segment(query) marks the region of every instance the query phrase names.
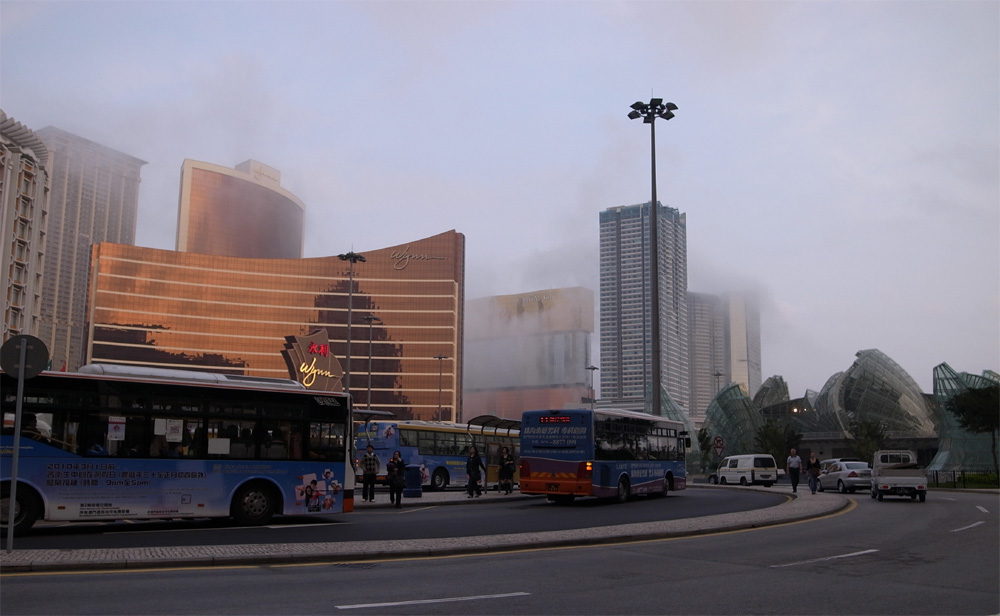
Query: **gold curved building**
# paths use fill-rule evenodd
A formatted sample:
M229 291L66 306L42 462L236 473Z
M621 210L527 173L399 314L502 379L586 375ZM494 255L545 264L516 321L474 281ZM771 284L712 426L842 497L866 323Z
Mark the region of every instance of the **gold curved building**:
M287 362L282 351L288 351L291 337L324 336L329 346L318 344L302 347L316 359L332 359L330 373L347 364L348 304L351 315L350 391L357 407L369 407L394 413L397 418L437 419L440 399L441 418L457 420L461 403L465 239L463 234L451 231L402 245L363 253L367 260L353 265L353 293L349 263L336 256L304 259L254 259L170 251L108 243L93 246L88 317L87 363L114 363L212 371L261 377L290 378L290 369L302 362ZM330 389L341 389L339 378L334 378Z

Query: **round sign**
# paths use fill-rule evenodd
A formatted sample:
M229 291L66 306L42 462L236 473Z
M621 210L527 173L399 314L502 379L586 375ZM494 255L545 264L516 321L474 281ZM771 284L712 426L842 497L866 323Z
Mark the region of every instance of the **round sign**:
M10 338L0 346L0 367L9 375L16 377L22 377L26 379L35 377L47 367L49 360L49 352L44 343L36 337L28 335L17 335ZM24 347L24 363L21 363L22 343Z
M713 448L717 454L721 456L722 451L723 451L725 446L723 437L720 436L716 436L713 441Z

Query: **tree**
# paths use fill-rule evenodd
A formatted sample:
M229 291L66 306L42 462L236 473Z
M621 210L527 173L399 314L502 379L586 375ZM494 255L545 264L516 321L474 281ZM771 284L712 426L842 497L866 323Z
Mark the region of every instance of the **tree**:
M994 472L1000 476L1000 466L997 454L997 436L1000 429L1000 385L971 389L952 397L948 404L948 408L957 419L961 427L970 433L991 433L991 452L994 465Z
M708 461L712 450L713 439L706 427L702 427L697 433L697 437L701 454L701 466L703 470L709 467Z
M779 422L768 418L755 435L755 442L761 453L769 453L778 461L784 461L792 448L798 449L802 439L802 435L796 432L790 423Z
M859 422L851 422L850 427L852 446L856 455L862 460L872 463L876 451L883 449L888 438L886 433L885 426L881 423L870 419L866 419Z

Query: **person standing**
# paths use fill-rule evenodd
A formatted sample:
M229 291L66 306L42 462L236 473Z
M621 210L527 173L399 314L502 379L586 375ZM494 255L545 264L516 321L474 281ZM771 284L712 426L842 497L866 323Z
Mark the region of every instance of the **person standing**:
M812 494L815 494L817 490L821 466L819 461L816 457L815 452L810 452L809 458L806 464L806 470L808 474L808 484Z
M789 475L794 494L796 492L800 477L800 471L802 467L802 460L797 454L796 449L792 448L789 455L786 460L786 473Z
M403 490L405 486L405 465L399 451L395 451L392 457L387 464L387 481L389 485L390 503L395 504L396 508L401 508L402 496Z
M482 476L481 470L485 472L486 468L482 459L478 453L477 449L474 445L470 447L466 465L468 480L467 488L468 498L472 498L474 493L476 497L481 496L482 490L480 483Z
M502 490L507 494L511 494L513 483L513 478L515 470L515 462L513 457L510 453L507 446L502 447L499 462L499 485L498 490Z
M374 494L377 475L381 467L380 460L375 452L373 447L370 443L366 449L366 453L362 458L361 462L363 487L363 501L374 502Z

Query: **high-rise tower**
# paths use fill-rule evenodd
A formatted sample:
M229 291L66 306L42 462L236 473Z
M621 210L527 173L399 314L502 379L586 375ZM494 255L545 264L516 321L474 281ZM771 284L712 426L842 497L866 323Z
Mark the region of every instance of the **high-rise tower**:
M645 398L651 379L651 313L649 265L649 203L609 208L600 214L600 341L601 357L600 378L602 398L634 403ZM686 410L689 402L686 227L686 214L658 203L659 282L662 384L676 404Z
M131 245L135 240L141 167L144 161L54 127L46 127L36 132L49 150L50 192L41 311L38 336L49 348L53 369L75 370L83 361L86 332L85 325L92 244L105 241Z
M182 166L179 215L176 246L178 251L213 255L252 258L296 259L303 257L304 204L280 185L281 174L278 170L250 159L232 169L217 165L186 159Z

